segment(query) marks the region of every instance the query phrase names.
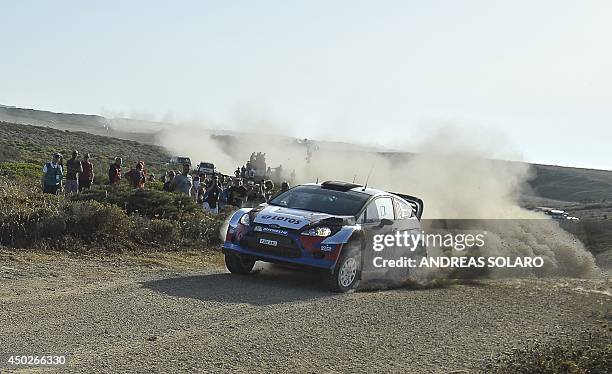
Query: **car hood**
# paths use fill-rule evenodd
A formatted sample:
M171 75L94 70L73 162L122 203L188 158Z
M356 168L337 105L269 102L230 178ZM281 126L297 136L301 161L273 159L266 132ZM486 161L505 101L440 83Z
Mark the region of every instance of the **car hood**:
M328 214L288 208L272 205L267 205L257 212L253 222L266 225L278 225L279 227L298 230L322 220L338 217Z

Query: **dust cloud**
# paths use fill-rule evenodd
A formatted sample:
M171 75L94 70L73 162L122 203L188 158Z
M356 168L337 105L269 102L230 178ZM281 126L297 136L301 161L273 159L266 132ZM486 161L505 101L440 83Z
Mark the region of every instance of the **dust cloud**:
M451 229L453 220L478 219L478 227L461 227L465 229L487 230L489 234L485 246L477 250L479 256L507 256L512 257L543 256L546 264L543 268L507 271L498 268L476 276L497 277L518 276L551 276L596 277L600 273L592 256L577 239L559 227L557 222L547 219L544 215L520 208L519 197L533 173L528 163L503 161L509 159L521 159L512 149L499 146L507 143L502 134L490 133L481 129L473 133L454 127L442 127L432 136L412 146L415 153L383 152L364 146L355 146L344 143L322 142L267 134L264 127L256 134L203 130L200 126L166 128L159 137L159 143L175 154L190 156L194 162L205 161L214 162L221 173L230 174L247 161L252 152L265 152L267 164L273 167L282 165L282 178L289 180L291 171L296 173L292 184L330 180L340 180L365 184L369 174L368 186L421 197L426 204L423 218L448 220ZM427 281L456 275L447 270L424 271L421 279ZM429 255L443 253L447 255L460 256L470 252L448 254L443 248L428 248ZM273 132L278 133L280 129L273 127Z

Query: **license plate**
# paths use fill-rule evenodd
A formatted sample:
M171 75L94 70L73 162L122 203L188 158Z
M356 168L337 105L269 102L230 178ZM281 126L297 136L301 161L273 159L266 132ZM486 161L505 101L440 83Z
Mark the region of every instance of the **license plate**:
M278 242L273 240L263 239L263 238L259 240L259 243L262 244L272 246L277 246L278 244Z

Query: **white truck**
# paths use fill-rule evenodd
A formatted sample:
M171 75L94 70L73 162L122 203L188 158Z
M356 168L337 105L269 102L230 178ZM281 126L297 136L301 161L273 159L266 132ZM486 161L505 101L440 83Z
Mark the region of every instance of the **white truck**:
M213 175L217 174L217 169L213 163L207 162L202 161L198 166L197 171L201 174L209 175Z

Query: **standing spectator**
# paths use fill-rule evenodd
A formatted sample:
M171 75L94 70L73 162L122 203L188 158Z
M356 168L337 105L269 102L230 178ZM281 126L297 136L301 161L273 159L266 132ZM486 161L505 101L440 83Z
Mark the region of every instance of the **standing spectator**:
M82 171L79 176L79 192L82 192L83 189L89 189L93 183L94 177L93 165L90 160L90 154L86 152L84 159L81 163L81 167Z
M242 184L242 180L238 178L234 180L234 184L228 189L228 204L236 207L241 208L245 198L246 198L247 192L246 188Z
M283 169L282 164L278 166L275 171L276 173L276 180L281 180L279 179L283 178Z
M219 195L218 208L220 210L226 205L228 204L230 196L229 189L229 185L225 185L221 187L221 194Z
M76 150L72 152L72 157L67 161L66 166L66 182L65 189L67 194L75 194L79 192L79 182L78 184L79 177L83 171L81 161L77 159L79 154Z
M116 157L114 163L110 165L109 172L109 183L112 185L118 184L121 181L122 177L121 167L122 165L122 160L120 157Z
M287 181L283 181L281 184L281 189L280 193L285 192L290 189L289 183Z
M191 196L191 192L193 185L193 180L191 175L189 174L190 170L190 164L183 164L183 170L181 174L175 176L171 183L170 187L172 191L178 192L187 196Z
M216 175L211 182L209 186L208 185L204 197L204 202L203 206L205 211L209 211L214 213L218 213L218 202L222 191L217 177Z
M201 184L200 180L200 176L197 176L197 175L191 179L193 179L192 194L192 196L195 200L197 203L199 198L200 192L200 184Z
M250 180L248 180L246 185L245 187L247 192L245 201L248 202L252 201L254 192L254 182Z
M128 178L128 181L133 188L144 189L145 178L144 169L143 163L139 162L134 168L127 172L125 176Z
M147 180L147 169L145 169L144 162L145 161L138 161L138 164L136 164L136 170L138 170L138 165L140 165L140 170L142 173L142 175L140 179L140 183L138 183L138 188L142 190L144 189L144 185Z
M262 186L258 183L254 183L253 181L249 181L248 183L247 192L247 200L250 204L248 205L253 206L257 205L260 203L264 201L264 194Z
M174 178L176 174L174 170L169 170L171 171L168 171L167 175L164 179L165 181L162 188L163 191L170 192L172 191L171 186L172 181Z
M208 188L210 184L210 180L206 179L206 178L205 174L201 174L200 177L200 181L199 186L197 190L198 198L196 202L200 204L203 203L204 198L206 189Z
M147 180L148 178L148 174L145 167L145 162L141 160L141 161L137 162L142 165L142 168L143 178L141 182L141 186L138 187L140 188L144 188L144 184Z
M53 194L57 194L61 189L62 185L63 173L63 169L59 162L62 154L54 153L52 162L46 163L43 167L43 173L42 177L41 182L43 193Z
M264 200L267 202L269 202L272 197L274 186L274 184L272 180L266 180L263 185L264 195Z

